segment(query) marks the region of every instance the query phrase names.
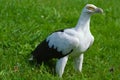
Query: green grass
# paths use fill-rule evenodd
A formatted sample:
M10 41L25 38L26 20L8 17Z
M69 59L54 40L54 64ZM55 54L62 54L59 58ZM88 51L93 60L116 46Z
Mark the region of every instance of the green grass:
M43 0L0 0L0 80L120 80L120 24L119 26L120 20L120 10L119 6L120 2L119 0L81 0ZM52 32L56 30L61 29L73 27L75 26L80 15L80 13L82 9L87 3L92 3L104 9L104 13L103 15L97 14L92 16L91 21L91 31L95 38L95 41L93 46L85 53L85 57L83 67L82 73L75 72L73 67L72 60L73 59L69 59L64 73L63 78L60 79L58 76L54 76L47 67L48 66L43 65L39 68L37 68L33 65L30 65L28 61L27 60L32 50L44 39ZM114 69L111 72L110 69Z

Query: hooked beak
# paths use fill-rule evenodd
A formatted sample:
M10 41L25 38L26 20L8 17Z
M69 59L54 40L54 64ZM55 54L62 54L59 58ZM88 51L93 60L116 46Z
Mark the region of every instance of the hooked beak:
M103 13L103 9L101 8L96 8L95 12L98 13Z

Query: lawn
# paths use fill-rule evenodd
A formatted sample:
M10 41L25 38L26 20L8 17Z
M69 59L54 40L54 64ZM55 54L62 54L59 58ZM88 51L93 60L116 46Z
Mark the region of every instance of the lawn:
M120 1L118 0L65 0L51 0L53 1L47 0L0 0L0 80L120 80L120 24L119 26L120 20L120 7L119 9ZM75 26L80 15L82 9L87 3L91 3L102 8L103 8L104 12L102 15L98 14L92 16L91 19L91 31L95 38L95 41L93 45L85 54L82 73L76 72L75 71L73 67L73 63L71 58L69 58L63 77L64 78L60 78L52 73L50 69L47 66L43 65L40 68L34 66L36 65L31 65L28 61L28 59L32 50L43 40L51 33L54 31L61 29L74 27Z

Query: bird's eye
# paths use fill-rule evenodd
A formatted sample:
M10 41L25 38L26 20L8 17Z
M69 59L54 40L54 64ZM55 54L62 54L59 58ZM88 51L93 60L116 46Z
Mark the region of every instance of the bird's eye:
M88 6L87 9L90 10L94 11L96 9L94 7Z

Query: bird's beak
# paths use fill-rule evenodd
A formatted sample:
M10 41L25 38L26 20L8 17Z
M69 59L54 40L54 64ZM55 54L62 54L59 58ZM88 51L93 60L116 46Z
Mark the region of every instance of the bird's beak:
M95 12L98 13L103 13L103 9L101 8L96 8Z

